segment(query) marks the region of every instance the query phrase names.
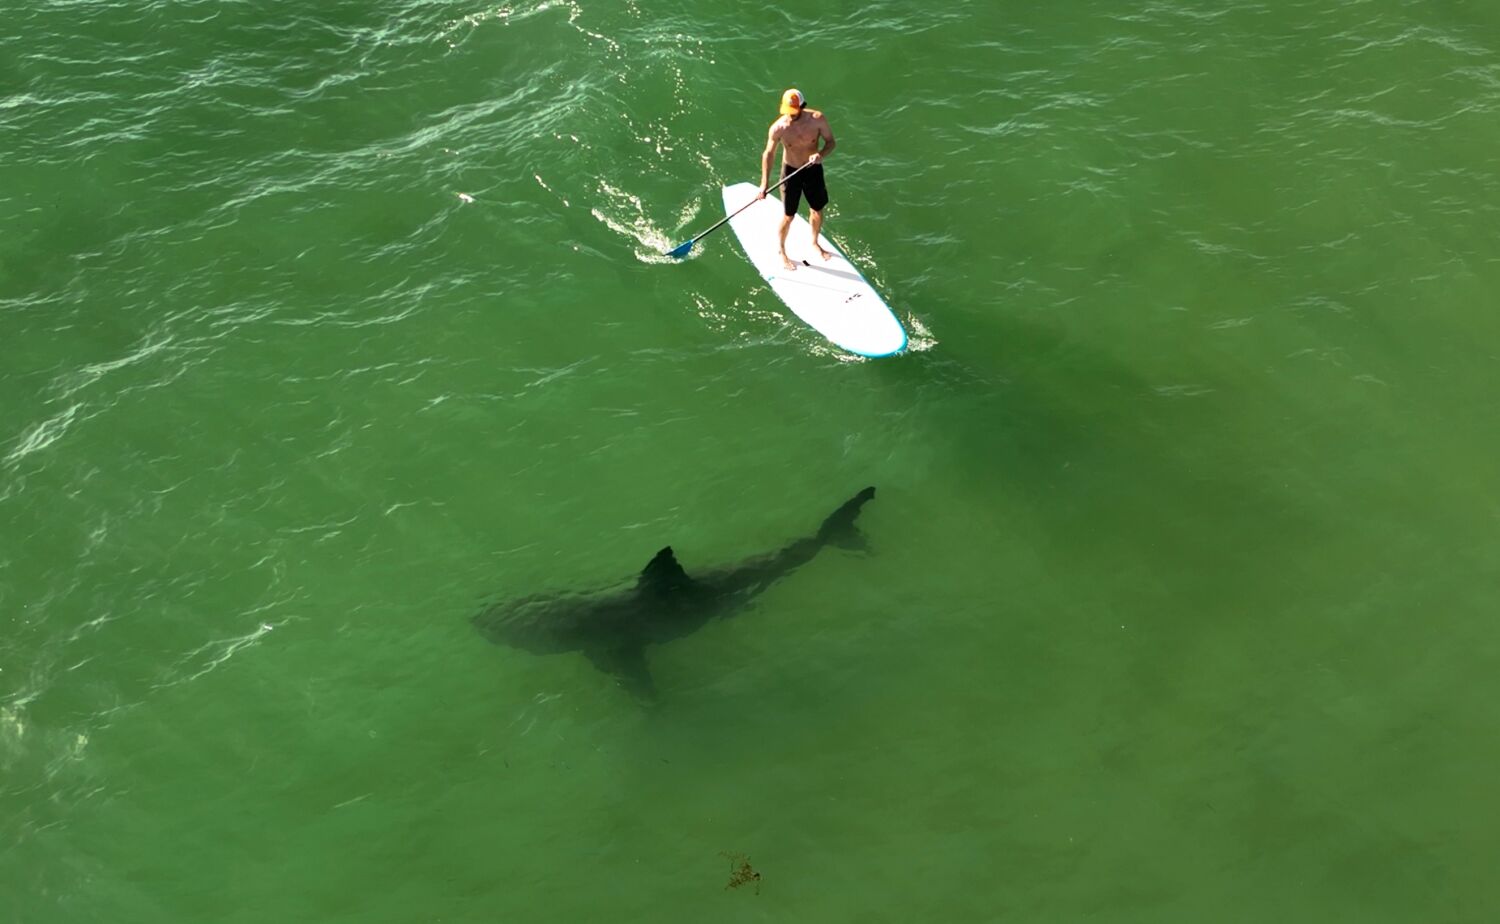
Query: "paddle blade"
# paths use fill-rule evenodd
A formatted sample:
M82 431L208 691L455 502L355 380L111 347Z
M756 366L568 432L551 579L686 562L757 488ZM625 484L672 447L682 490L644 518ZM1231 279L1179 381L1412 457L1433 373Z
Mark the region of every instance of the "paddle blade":
M691 250L696 240L689 240L668 252L668 256L679 259L685 257Z

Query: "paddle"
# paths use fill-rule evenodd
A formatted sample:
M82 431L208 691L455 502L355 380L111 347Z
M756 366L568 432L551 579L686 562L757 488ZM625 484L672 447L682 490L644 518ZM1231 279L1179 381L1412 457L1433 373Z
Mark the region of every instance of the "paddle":
M694 244L726 223L756 202L761 200L757 197L695 237L668 252L668 256L679 259L685 257L691 250ZM779 188L798 173L810 166L810 163L797 168L767 190L768 193Z

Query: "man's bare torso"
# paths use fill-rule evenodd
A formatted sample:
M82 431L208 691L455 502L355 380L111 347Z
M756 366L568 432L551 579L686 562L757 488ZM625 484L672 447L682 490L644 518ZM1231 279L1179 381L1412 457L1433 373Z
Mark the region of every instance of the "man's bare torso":
M793 169L803 166L812 154L818 151L819 137L832 137L822 111L803 109L797 117L783 116L773 125L772 137L782 144L784 162Z

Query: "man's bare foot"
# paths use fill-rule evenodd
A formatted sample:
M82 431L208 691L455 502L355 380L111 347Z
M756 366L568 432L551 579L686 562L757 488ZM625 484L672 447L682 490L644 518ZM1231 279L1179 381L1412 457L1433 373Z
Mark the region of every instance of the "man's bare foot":
M829 252L825 250L815 242L815 247L825 262L831 259L833 255Z
M782 250L781 254L785 267L789 270L795 270L797 266Z

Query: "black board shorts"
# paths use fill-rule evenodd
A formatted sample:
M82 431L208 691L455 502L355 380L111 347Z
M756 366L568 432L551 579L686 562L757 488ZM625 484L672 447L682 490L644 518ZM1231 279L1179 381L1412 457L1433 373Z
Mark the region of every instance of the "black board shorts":
M822 163L817 163L807 167L784 184L782 194L785 216L792 216L796 214L801 198L805 194L811 211L820 211L826 206L829 200ZM783 163L783 179L796 170Z

